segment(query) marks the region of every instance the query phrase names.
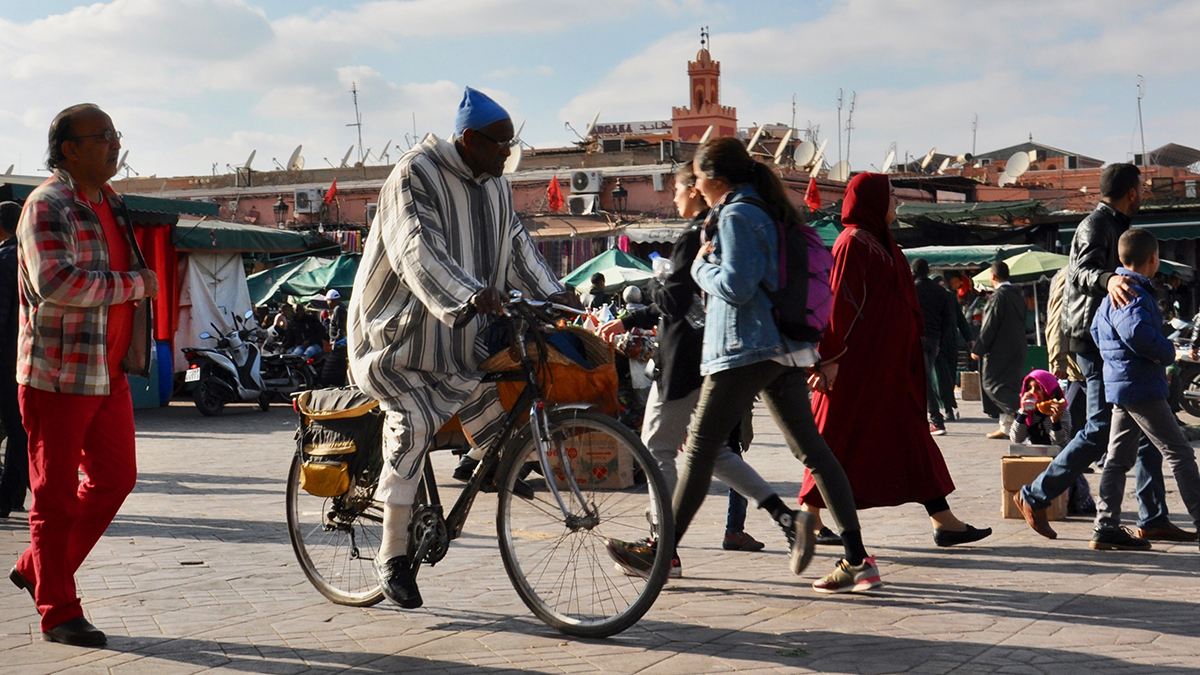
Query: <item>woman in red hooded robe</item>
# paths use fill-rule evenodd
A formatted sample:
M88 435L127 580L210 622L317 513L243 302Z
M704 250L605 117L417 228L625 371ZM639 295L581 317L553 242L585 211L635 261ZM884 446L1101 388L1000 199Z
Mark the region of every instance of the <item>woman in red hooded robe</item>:
M991 534L991 529L976 529L955 518L945 498L955 488L941 453L930 434L926 416L926 382L921 341L923 320L908 262L887 227L895 218L895 203L887 175L863 173L849 182L842 207L843 230L834 244L831 277L834 304L830 325L819 348L821 363L811 382L814 388L812 404L816 424L848 475L858 509L918 502L925 506L934 526L935 543L941 547L976 541ZM799 496L806 509L814 511L824 506L811 477L807 473Z

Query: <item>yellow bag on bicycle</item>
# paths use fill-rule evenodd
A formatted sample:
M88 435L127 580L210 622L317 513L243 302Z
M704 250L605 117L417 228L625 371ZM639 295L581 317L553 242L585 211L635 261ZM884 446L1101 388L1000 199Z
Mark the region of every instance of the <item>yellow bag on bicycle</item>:
M295 408L301 417L296 437L302 460L300 483L302 489L318 497L335 497L347 493L354 484L369 484L369 475L378 469L382 461L381 443L384 416L377 402L355 387L344 387L301 392L295 399Z
M540 362L537 343L530 341L527 348L539 369L539 380L547 403L557 404L578 403L592 403L605 413L615 417L620 411L617 397L618 381L612 345L585 329L569 326L558 331L577 338L581 341L587 368L559 352L553 345L548 345L545 362ZM519 356L511 346L493 355L480 365L481 370L491 372L511 371L520 369ZM500 400L506 410L511 410L526 385L522 382L498 382L497 389Z

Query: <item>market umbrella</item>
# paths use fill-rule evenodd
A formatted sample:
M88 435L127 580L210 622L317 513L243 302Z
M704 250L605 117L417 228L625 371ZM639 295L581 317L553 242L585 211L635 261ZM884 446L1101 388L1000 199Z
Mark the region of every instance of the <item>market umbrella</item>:
M1042 251L1027 251L1003 260L1010 270L1010 282L1017 284L1037 281L1044 278L1050 278L1060 269L1066 266L1070 260L1068 256ZM990 288L991 282L991 274L990 269L985 269L973 278L976 286Z
M1172 276L1180 278L1183 282L1188 282L1194 279L1195 275L1194 270L1192 267L1179 262L1164 259L1160 259L1160 264L1158 273L1167 276Z
M251 301L254 306L261 306L271 302L283 301L287 294L279 290L281 285L289 279L295 276L321 267L326 261L311 257L305 258L280 265L254 274L247 277L247 284Z
M562 284L575 288L578 293L591 293L590 277L597 272L604 273L606 283L605 290L615 290L627 285L641 285L654 276L652 269L648 263L619 249L611 249L583 264L561 279Z
M842 229L840 223L840 219L833 216L829 216L814 221L810 223L821 237L826 248L831 248L835 242Z
M349 300L361 255L344 254L322 267L295 275L281 284L280 290L288 294L305 299L324 294L328 289L337 289L342 296L344 302Z

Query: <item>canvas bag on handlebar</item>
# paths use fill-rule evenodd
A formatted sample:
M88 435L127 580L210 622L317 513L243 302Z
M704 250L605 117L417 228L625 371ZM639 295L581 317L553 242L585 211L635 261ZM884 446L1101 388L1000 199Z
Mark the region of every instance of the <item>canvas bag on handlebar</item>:
M545 395L544 400L550 404L592 403L605 413L615 417L619 411L617 395L618 381L612 345L585 329L569 326L556 331L573 336L581 342L584 365L565 355L551 343L547 343L547 353L544 360L539 357L537 342L530 340L527 347L539 370L539 380ZM520 368L519 355L512 346L498 351L480 365L480 370L492 372L516 370ZM526 385L522 382L498 382L497 393L504 408L510 411Z
M300 487L316 497L334 497L345 494L355 482L368 482L367 477L382 461L381 446L384 415L376 401L355 387L345 387L305 391L296 396L295 407L300 416L300 424L296 436L302 461Z

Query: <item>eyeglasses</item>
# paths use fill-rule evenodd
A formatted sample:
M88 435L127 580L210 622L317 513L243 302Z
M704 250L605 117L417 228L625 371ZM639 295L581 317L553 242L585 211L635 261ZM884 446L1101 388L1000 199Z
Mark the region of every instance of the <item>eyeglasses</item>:
M72 140L77 140L85 138L102 138L105 142L110 144L122 138L123 134L119 131L108 129L102 133L76 136Z
M499 141L493 138L481 131L475 129L475 134L479 135L500 147L514 148L521 142L519 137L514 137L506 142Z

